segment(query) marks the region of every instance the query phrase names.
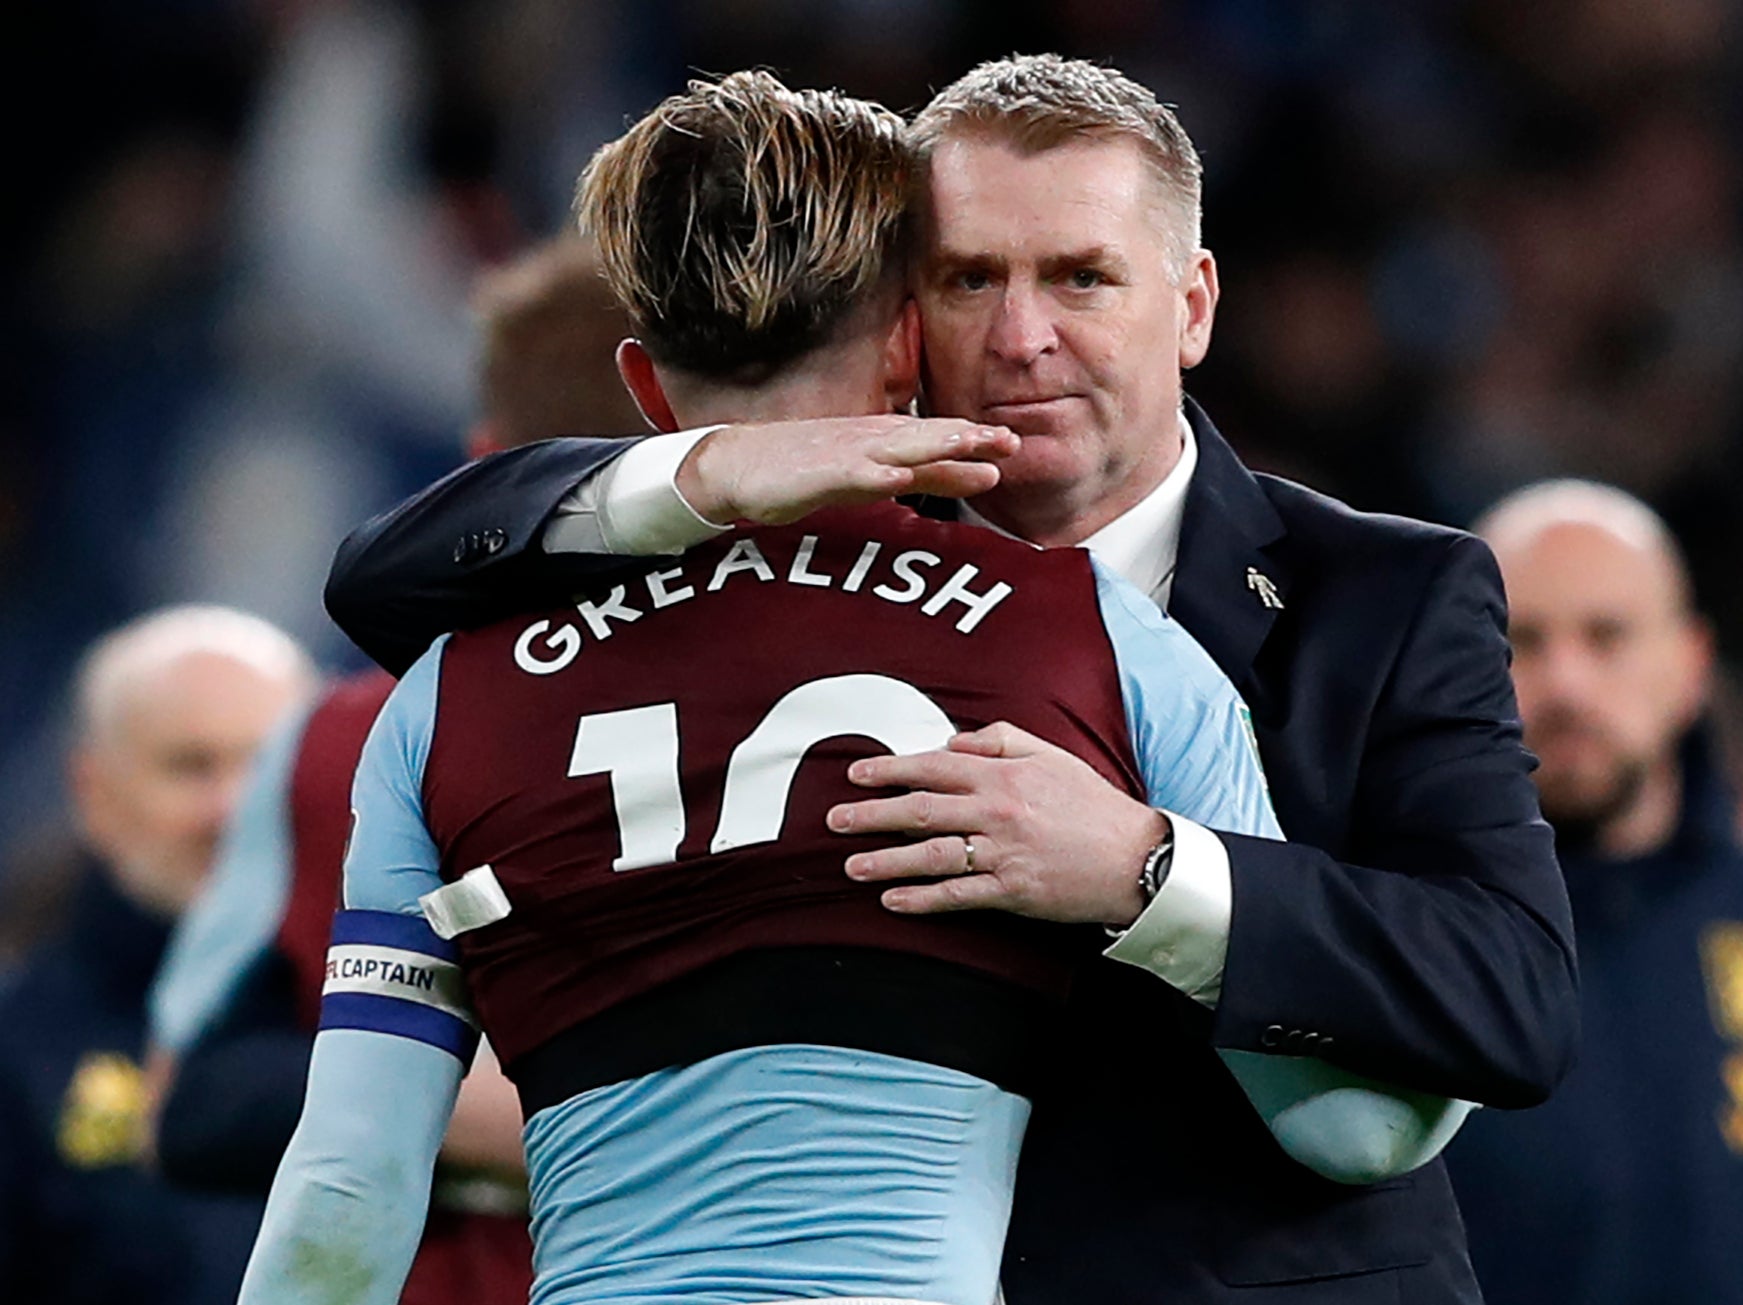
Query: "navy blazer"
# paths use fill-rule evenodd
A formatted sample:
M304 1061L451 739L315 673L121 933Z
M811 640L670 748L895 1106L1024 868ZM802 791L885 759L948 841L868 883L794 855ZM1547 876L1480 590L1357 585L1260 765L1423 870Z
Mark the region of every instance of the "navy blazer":
M1181 1302L1427 1305L1480 1300L1442 1163L1370 1188L1339 1187L1286 1158L1213 1052L1215 1047L1311 1055L1403 1085L1507 1108L1541 1102L1567 1069L1577 1033L1577 998L1570 912L1549 829L1540 818L1510 681L1501 580L1486 546L1461 531L1358 512L1294 483L1248 472L1195 404L1187 404L1200 456L1188 493L1171 609L1247 697L1287 844L1225 834L1233 880L1232 928L1221 1000L1212 1014L1145 972L1109 961L1080 987L1055 1080L1038 1093L1020 1174L1003 1278L1011 1305L1176 1305ZM562 439L472 463L355 534L343 544L326 594L333 617L372 657L398 672L444 629L494 620L626 562L543 555L537 534L562 495L623 445Z

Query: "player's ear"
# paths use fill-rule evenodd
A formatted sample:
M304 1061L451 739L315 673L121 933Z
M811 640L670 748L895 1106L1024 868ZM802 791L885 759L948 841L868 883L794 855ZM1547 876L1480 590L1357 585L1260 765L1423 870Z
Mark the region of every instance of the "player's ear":
M906 411L914 398L919 385L921 337L919 313L915 299L907 298L884 343L883 374L884 396L890 412Z
M655 430L669 433L680 429L651 358L643 346L634 338L625 338L617 347L615 359L619 375L644 417Z

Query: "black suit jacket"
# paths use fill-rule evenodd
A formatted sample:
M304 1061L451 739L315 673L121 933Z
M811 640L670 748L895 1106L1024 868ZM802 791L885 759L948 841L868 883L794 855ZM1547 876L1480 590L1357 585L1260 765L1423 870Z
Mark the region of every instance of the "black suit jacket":
M1417 522L1358 513L1298 485L1248 473L1195 404L1188 407L1201 452L1188 497L1171 608L1242 691L1250 706L1287 844L1225 835L1233 881L1232 929L1221 1001L1212 1014L1145 972L1109 961L1080 990L1055 1080L1039 1093L1024 1153L1004 1275L1010 1305L1175 1305L1179 1302L1428 1305L1479 1300L1451 1190L1438 1161L1399 1181L1353 1189L1318 1178L1284 1156L1214 1054L1214 1047L1314 1055L1404 1086L1510 1108L1543 1100L1569 1064L1578 1024L1571 921L1549 829L1539 817L1509 678L1501 582L1487 549L1470 535ZM360 531L343 545L327 594L334 619L382 664L399 671L441 630L502 616L615 564L541 554L537 533L562 494L622 447L595 441L554 441L472 465Z

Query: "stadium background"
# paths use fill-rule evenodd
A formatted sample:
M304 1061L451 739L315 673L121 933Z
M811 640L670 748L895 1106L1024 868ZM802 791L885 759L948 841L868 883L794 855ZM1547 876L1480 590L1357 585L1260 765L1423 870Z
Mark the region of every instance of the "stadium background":
M0 875L42 861L66 835L57 758L69 662L93 635L154 604L196 598L234 603L286 624L335 669L359 662L319 609L319 580L344 529L455 463L474 384L466 292L476 272L562 225L574 176L596 146L694 71L770 65L796 84L833 85L910 109L979 58L1045 48L1112 61L1177 104L1208 165L1206 240L1219 256L1224 294L1214 350L1188 384L1248 459L1369 507L1462 524L1500 491L1545 474L1595 475L1638 492L1663 511L1691 550L1698 587L1731 658L1743 647L1743 606L1731 600L1743 553L1743 225L1739 222L1737 5L1731 0L1080 0L379 0L65 0L28 9L28 37L8 43L14 124L4 220L0 430Z

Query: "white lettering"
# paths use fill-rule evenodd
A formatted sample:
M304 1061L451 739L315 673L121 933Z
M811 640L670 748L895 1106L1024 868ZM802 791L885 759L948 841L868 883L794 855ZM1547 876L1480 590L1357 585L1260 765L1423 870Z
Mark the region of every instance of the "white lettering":
M928 696L910 684L883 675L853 674L810 681L791 690L772 707L752 733L735 748L728 763L719 823L710 848L715 853L775 840L780 834L795 773L809 749L822 740L845 734L871 738L899 756L942 748L955 730L949 718Z
M543 657L533 653L533 642L551 628L549 620L540 620L528 627L520 636L514 648L514 659L520 669L534 675L550 675L567 667L581 651L582 638L578 630L566 623L544 638L544 645L555 650L555 656Z
M818 541L818 536L808 534L803 537L787 577L788 582L799 585L817 587L830 587L833 583L833 578L827 575L810 571L809 565L813 557Z
M873 562L881 550L881 541L868 541L864 546L849 573L843 585L844 592L852 593L858 592Z
M897 603L907 603L916 600L925 591L926 579L914 569L920 565L935 566L942 560L936 555L923 550L910 550L897 555L892 564L892 571L905 582L906 588L896 588L887 584L874 587L872 592L878 596Z
M601 773L608 774L621 837L620 854L614 861L613 870L622 871L673 863L685 832L686 818L681 798L676 704L667 702L582 717L579 721L568 772L571 778Z
M1013 591L1011 585L1002 581L994 584L986 593L977 595L967 589L969 582L980 570L972 564L964 564L939 590L923 604L921 611L928 616L938 615L951 601L961 601L968 610L957 622L955 628L960 633L969 634L994 607Z
M684 574L683 569L679 567L668 570L651 572L644 578L655 609L664 608L693 597L695 593L694 587L686 585L670 590L666 587L668 581L681 580Z
M612 632L608 622L613 618L629 623L637 620L643 614L625 604L626 586L619 585L614 587L603 604L597 605L589 601L578 604L578 610L596 639L603 640L609 637Z
M719 590L731 574L742 571L753 571L762 582L775 580L775 574L754 539L745 538L737 541L718 565L707 586L709 593Z

